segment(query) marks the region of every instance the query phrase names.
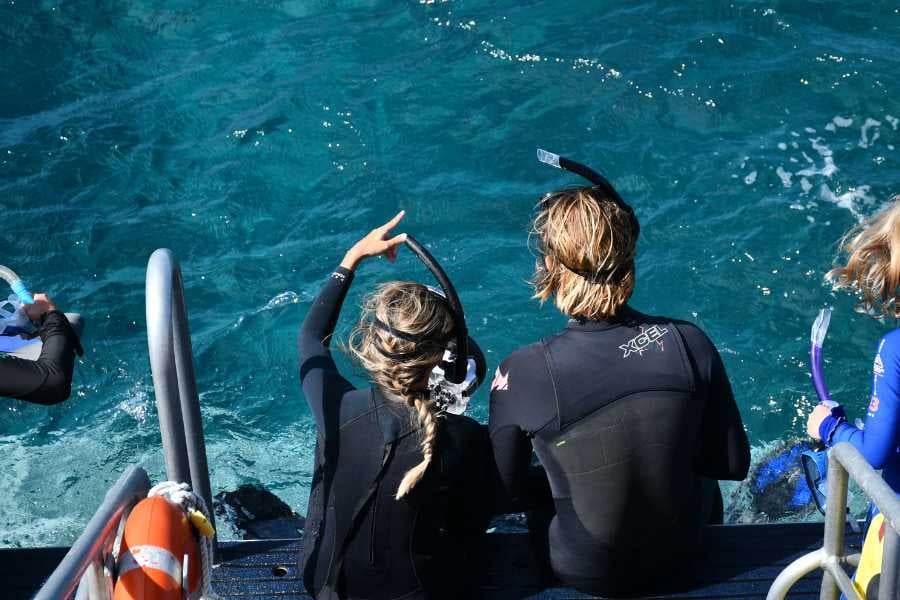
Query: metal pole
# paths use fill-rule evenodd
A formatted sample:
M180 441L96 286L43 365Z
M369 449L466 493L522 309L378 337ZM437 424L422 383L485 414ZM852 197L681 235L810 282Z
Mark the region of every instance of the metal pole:
M158 249L151 256L148 263L146 279L146 313L149 353L168 480L191 483L190 470L185 440L174 347L172 320L174 258L168 249Z
M110 538L118 529L120 519L131 506L146 496L150 488L150 482L147 473L140 467L130 466L109 490L100 506L79 537L36 595L34 600L57 600L71 597L82 575L100 555Z
M172 327L174 338L174 355L177 375L184 435L191 477L192 489L201 496L209 509L210 519L214 523L214 518L211 489L202 419L194 369L192 347L180 268L176 266L173 276L173 315Z
M765 600L784 600L792 587L801 579L810 573L817 570L822 567L825 557L824 550L820 548L797 559L791 563L779 574L770 587Z
M846 511L848 476L840 460L832 459L831 452L829 454L827 503L826 508L824 538L824 549L827 561L838 559L844 554L844 534L846 519ZM820 594L820 600L839 600L839 591L836 579L830 571L826 570L823 575L822 584Z
M882 570L879 589L878 600L895 600L900 594L900 536L888 525L885 530L884 546L882 564Z

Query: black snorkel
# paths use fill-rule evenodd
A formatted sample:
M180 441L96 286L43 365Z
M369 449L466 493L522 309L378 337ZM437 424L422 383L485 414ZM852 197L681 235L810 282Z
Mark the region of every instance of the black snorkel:
M422 262L434 276L440 286L440 290L431 288L433 292L443 298L452 314L454 322L454 330L441 362L432 372L429 382L430 393L433 400L445 410L459 414L464 411L467 402L464 398L472 395L485 378L487 369L484 355L475 341L469 336L462 304L454 287L446 273L430 252L412 236L407 234L406 245Z
M445 376L448 381L457 384L462 383L465 379L467 370L468 334L463 309L457 293L445 272L430 252L412 236L407 234L406 244L409 248L423 263L432 273L439 284L452 313L455 324L455 356L452 364L447 364L444 368Z
M586 179L593 184L594 188L603 193L606 197L628 213L636 238L639 234L640 226L632 207L624 201L609 181L601 174L585 165L564 157L539 148L536 153L539 161L548 165L574 173Z

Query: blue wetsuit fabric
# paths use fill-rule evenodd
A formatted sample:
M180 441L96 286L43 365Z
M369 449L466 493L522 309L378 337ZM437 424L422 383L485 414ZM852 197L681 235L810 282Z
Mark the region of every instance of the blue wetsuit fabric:
M479 572L481 540L491 517L494 475L487 429L466 416L446 415L439 418L436 451L425 475L407 496L400 500L393 498L405 472L422 461L418 424L411 410L399 401L387 400L377 389L357 389L339 373L330 351L331 338L354 273L339 267L329 278L307 314L299 333L300 374L304 395L315 420L317 431L315 461L301 561L306 589L316 597L322 592L343 540L349 540L337 591L340 598L383 600L399 598L419 599L470 598ZM364 512L362 524L354 531L351 522L386 461L385 472Z
M538 505L541 499L526 497L539 489L529 479L533 448L544 467L552 490L554 515L548 520L549 565L560 580L589 594L612 595L641 591L684 578L701 543L702 531L711 520L718 493L716 479L745 479L749 468L749 445L721 358L707 336L691 323L646 315L624 306L616 318L606 321L570 321L565 331L514 352L497 369L492 386L489 426L495 458L505 493L518 506Z
M821 424L819 429L820 435L829 447L841 442L848 442L854 445L874 468L882 470L882 476L895 492L900 493L900 329L895 329L887 334L879 341L873 366L872 390L864 429L859 429L838 414L829 415Z

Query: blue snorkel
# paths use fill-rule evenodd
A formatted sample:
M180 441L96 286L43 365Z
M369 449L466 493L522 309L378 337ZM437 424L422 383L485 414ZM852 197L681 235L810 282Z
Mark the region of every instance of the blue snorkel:
M823 348L824 342L830 322L832 308L822 308L812 326L811 333L810 364L810 371L814 387L821 403L831 408L837 407L837 403L831 400L829 391L824 380L823 367Z
M811 328L810 364L810 373L815 391L821 403L831 409L840 406L830 398L830 394L824 379L823 366L823 347L830 321L832 309L823 307L820 311ZM801 454L801 464L813 499L819 511L825 515L827 484L827 477L828 461L827 450L807 450Z
M34 299L18 275L8 267L0 265L0 278L4 279L10 286L12 290L21 301L24 304L30 304L34 303Z

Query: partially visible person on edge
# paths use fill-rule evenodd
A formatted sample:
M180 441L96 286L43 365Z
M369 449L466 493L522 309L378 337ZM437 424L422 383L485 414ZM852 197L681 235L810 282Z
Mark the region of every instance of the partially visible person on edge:
M873 368L872 389L864 430L848 422L843 407L829 408L821 403L810 414L807 423L807 431L815 440L820 440L830 447L844 441L852 443L875 469L882 469L882 476L895 492L900 493L900 329L895 328L883 336L877 344ZM840 251L847 254L845 265L836 265L826 276L839 288L850 289L862 295L859 306L862 310L877 319L890 319L895 326L900 313L900 298L897 293L900 282L900 196L895 196L888 206L845 234L840 243Z
M431 370L439 364L457 325L445 299L419 283L392 281L381 284L365 301L361 316L349 342L350 354L365 368L372 387L358 390L340 374L330 352L331 338L359 262L380 255L392 260L406 236L390 234L403 216L402 212L386 224L375 229L353 246L324 284L303 322L299 336L300 372L304 396L314 416L318 432L315 461L301 562L306 589L316 598L419 599L471 598L479 563L477 558L492 510L494 472L487 430L469 417L445 413L429 396L427 385Z
M639 227L631 208L595 187L578 187L550 194L541 201L532 229L543 255L536 265L535 296L542 302L552 297L557 307L570 319L564 331L514 352L498 368L492 385L489 424L494 453L505 492L515 505L533 507L528 524L553 573L564 583L589 594L614 595L661 589L689 582L705 525L723 522L722 499L717 480L741 480L747 476L750 460L748 441L723 363L714 345L700 329L691 323L643 314L627 305L635 284L635 251ZM531 480L532 448L545 469L553 497L544 514L527 495L539 489Z
M42 343L28 346L22 351L0 356L0 395L19 399L38 404L51 405L65 401L70 395L75 356L83 354L78 333L64 313L58 310L55 304L46 294L39 293L34 295L34 303L25 305L24 309L29 319L40 327L37 333ZM80 330L80 316L76 326Z

